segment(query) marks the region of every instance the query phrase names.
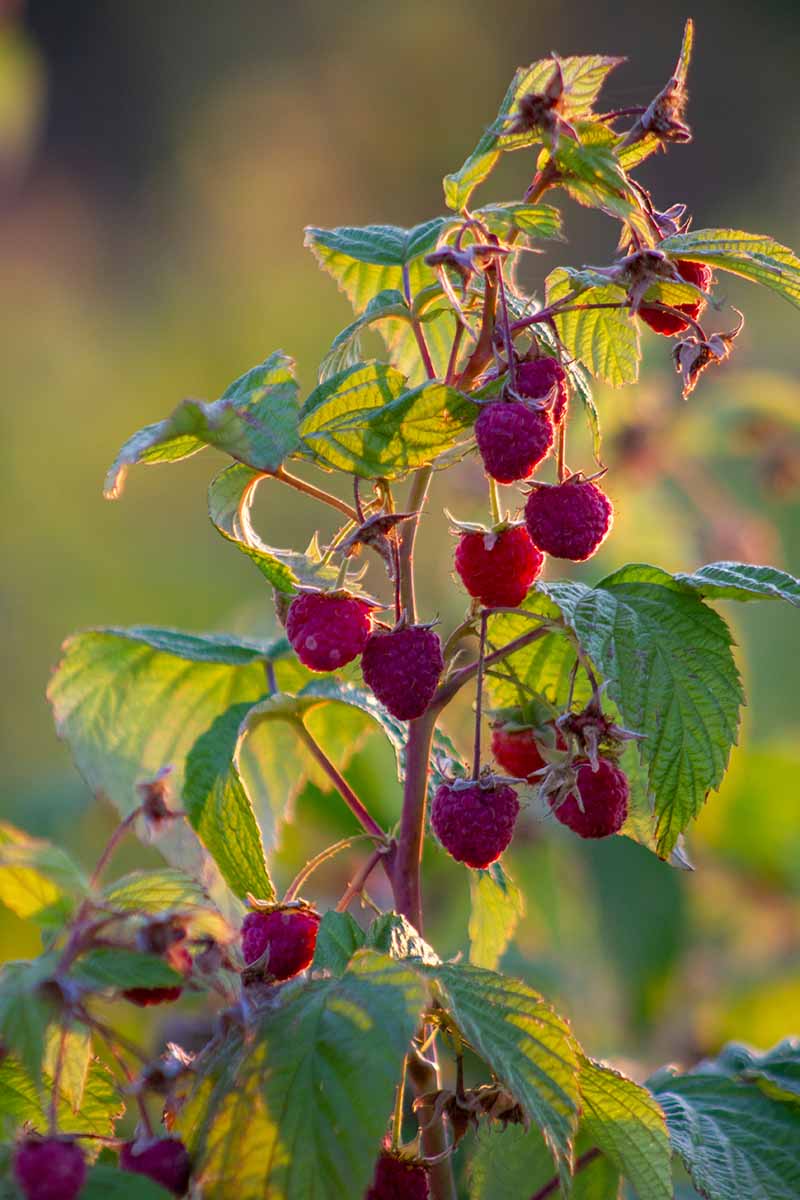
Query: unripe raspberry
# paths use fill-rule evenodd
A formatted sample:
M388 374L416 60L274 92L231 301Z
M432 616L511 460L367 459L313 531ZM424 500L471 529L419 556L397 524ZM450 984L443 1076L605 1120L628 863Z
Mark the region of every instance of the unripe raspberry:
M431 823L440 842L455 860L474 868L485 868L498 859L510 843L519 811L519 803L516 791L507 784L495 783L489 787L475 782L467 786L443 784L436 791L431 810Z
M565 370L555 358L543 356L537 359L519 364L516 371L516 391L523 396L536 399L545 398L555 385L557 389L550 415L554 425L559 425L564 417L568 402L567 376Z
M147 1007L177 1001L183 990L181 986L151 988L139 987L127 989L122 992L123 997L129 1001L141 1007ZM174 946L167 957L170 965L185 976L190 974L193 966L192 957L186 948L182 946Z
M600 757L596 773L588 760L578 760L575 765L577 769L576 786L582 807L573 791L555 810L555 815L560 822L585 839L600 839L619 832L628 816L629 786L625 773L611 760Z
M605 539L613 523L613 506L602 490L593 482L572 479L555 486L537 486L531 492L526 503L525 514L527 529L534 544L542 551L554 557L584 561L593 555Z
M311 670L323 672L337 670L353 660L361 653L371 629L371 604L347 593L303 592L294 598L289 608L286 620L286 634L301 662Z
M70 1138L30 1136L19 1144L14 1155L13 1166L15 1176L27 1200L75 1200L82 1188L86 1177L86 1165L83 1152L77 1142Z
M492 731L491 748L495 760L505 773L516 778L528 779L547 765L541 755L535 729L531 727L516 728L501 723L494 726ZM559 733L556 744L561 749L567 748L564 740Z
M525 527L520 524L506 528L497 533L473 531L463 533L456 550L455 567L468 593L487 607L517 607L524 599L529 588L541 572L544 556L533 543Z
M365 681L379 701L399 720L410 720L421 716L427 708L435 691L444 665L440 638L433 629L420 625L402 627L389 631L375 631L369 636L362 655L361 666Z
M366 1194L365 1200L428 1200L429 1192L428 1171L424 1165L384 1150L377 1160L373 1182Z
M166 1138L155 1138L145 1141L134 1141L124 1144L120 1150L119 1165L122 1170L146 1176L176 1196L184 1196L188 1189L191 1172L191 1159L181 1139L170 1137Z
M267 975L278 981L289 979L308 967L313 959L320 919L319 915L311 909L286 907L263 911L256 910L248 914L243 921L241 931L243 957L247 965L254 963L267 952L264 970Z
M499 400L483 407L475 425L476 439L486 472L498 482L506 484L529 477L537 465L545 458L553 443L553 425L549 414L529 407L521 402Z
M689 322L682 320L677 316L650 305L641 305L638 316L654 331L665 336L672 336L683 332L689 328ZM674 265L682 279L697 286L703 291L708 291L712 280L712 270L707 265L687 260L678 260ZM704 305L703 299L699 297L696 301L672 306L678 311L686 314L693 320L697 320Z

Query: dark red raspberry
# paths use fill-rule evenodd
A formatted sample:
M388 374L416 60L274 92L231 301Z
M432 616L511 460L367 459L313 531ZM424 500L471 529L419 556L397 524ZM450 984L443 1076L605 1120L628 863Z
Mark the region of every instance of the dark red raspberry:
M184 1196L188 1189L191 1172L191 1163L189 1155L182 1141L178 1138L168 1137L133 1141L124 1144L120 1150L119 1165L122 1170L140 1174L148 1177L176 1196Z
M174 1002L179 998L183 990L181 986L159 987L152 988L140 987L123 990L122 994L125 999L141 1007L145 1007ZM193 962L190 954L184 946L174 946L166 957L170 965L186 977L191 973Z
M473 868L485 868L498 859L510 843L519 811L519 803L516 791L508 785L496 783L488 787L476 782L467 786L440 785L435 794L431 810L431 823L440 842L453 858Z
M521 402L499 400L483 407L475 425L477 444L487 473L498 482L506 484L529 477L537 465L545 458L553 443L553 425L549 414L529 407Z
M600 839L619 832L628 816L629 785L625 773L611 760L600 757L596 773L588 760L576 760L577 774L576 783L583 809L579 805L574 791L554 810L557 819L584 839Z
M555 486L537 486L531 492L526 503L525 514L527 529L534 544L542 551L554 557L583 561L591 557L606 538L613 521L613 506L602 490L595 483L574 479Z
M434 630L424 626L404 626L391 631L375 631L369 637L362 654L361 667L365 681L380 702L399 720L410 720L421 716L427 708L436 689L444 665L440 638Z
M250 965L267 953L264 969L267 975L279 981L289 979L308 967L313 959L320 919L318 913L306 908L278 908L268 911L253 911L246 916L242 924L241 933L243 954L246 964Z
M428 1200L429 1192L428 1171L424 1165L385 1151L383 1151L377 1161L373 1181L366 1194L365 1200Z
M492 733L491 747L494 758L503 771L516 778L528 779L547 765L541 755L537 738L537 731L531 726L518 728L500 723L494 726ZM556 737L558 748L565 749L566 744L560 734Z
M639 315L644 322L657 333L667 336L672 336L683 332L689 328L689 322L682 320L677 316L650 305L642 305L639 309ZM697 286L703 291L708 291L712 280L712 270L707 265L687 260L677 260L674 265L682 279ZM703 299L699 297L695 302L674 305L677 310L686 314L693 320L697 320L704 305Z
M497 533L473 531L463 533L456 550L455 567L468 593L487 607L517 607L523 600L529 588L541 572L544 556L533 543L525 527L520 524L506 528Z
M289 608L286 620L286 634L293 648L303 664L314 671L334 671L344 666L360 654L369 635L371 626L371 605L365 601L345 593L303 592L294 598Z
M554 424L559 426L566 411L568 400L567 378L565 370L556 359L549 357L543 357L519 364L516 371L516 391L523 396L536 399L544 398L557 385L557 389L550 415Z
M19 1144L14 1155L13 1167L16 1178L27 1200L75 1200L82 1188L86 1177L86 1165L83 1152L78 1144L70 1138L30 1136Z

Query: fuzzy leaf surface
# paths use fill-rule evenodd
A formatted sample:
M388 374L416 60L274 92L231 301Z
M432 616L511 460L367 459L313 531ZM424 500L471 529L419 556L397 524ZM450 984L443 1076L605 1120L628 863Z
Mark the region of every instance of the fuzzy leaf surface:
M494 971L513 937L517 926L525 911L524 895L498 862L485 870L469 871L471 904L468 929L470 941L469 962L474 965Z
M250 1043L236 1054L221 1055L178 1119L184 1135L197 1161L198 1183L211 1195L236 1195L241 1200L261 1200L267 1194L287 1200L336 1200L363 1195L371 1176L376 1152L390 1112L404 1054L426 1000L425 988L412 968L365 949L358 952L340 978L314 980L286 994L283 1004L263 1014Z
M68 917L76 900L86 893L87 881L83 873L63 849L45 840L33 837L7 822L0 822L0 903L23 919L29 919L44 927L61 926Z
M713 268L725 270L766 286L795 306L800 308L800 261L793 251L766 236L729 229L701 229L673 235L661 242L659 248L666 254L676 259L687 259L706 263Z
M635 1189L639 1200L670 1200L673 1194L670 1145L663 1113L651 1094L646 1090L612 1069L584 1058L581 1065L580 1086L582 1103L581 1130L588 1140L599 1149L630 1182Z
M567 312L555 319L559 334L568 351L578 359L593 376L617 388L637 381L641 355L639 329L625 308L591 308L584 310ZM579 299L575 302L583 305L617 303L625 302L624 290L612 284L582 288L565 268L558 268L548 276L546 287L547 305L568 296L573 290L579 290Z

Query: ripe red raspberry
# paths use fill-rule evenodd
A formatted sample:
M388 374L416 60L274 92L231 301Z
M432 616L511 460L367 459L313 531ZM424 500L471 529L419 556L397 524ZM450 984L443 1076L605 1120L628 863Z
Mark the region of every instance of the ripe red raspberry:
M652 305L642 305L639 309L639 316L654 331L665 336L672 336L685 331L689 327L689 323L670 313L665 312ZM687 260L678 260L674 265L682 279L697 286L704 291L708 291L712 280L712 270L707 265ZM677 310L686 314L696 321L705 303L700 297L694 302L674 305Z
M375 631L369 636L362 655L361 666L365 681L380 702L399 720L410 720L421 716L427 708L436 689L444 665L440 638L433 629L419 625L415 626L403 626L391 631Z
M498 482L506 484L529 477L537 465L545 458L553 443L553 425L549 414L529 407L521 402L499 400L491 403L482 408L475 425L477 444L487 473Z
M456 550L455 567L468 593L487 607L517 607L523 600L530 586L541 573L544 556L534 544L524 526L515 524L495 533L472 531L463 533Z
M440 842L455 860L474 868L485 868L498 859L510 843L519 809L519 803L516 791L508 785L496 783L488 787L476 782L466 786L440 785L435 794L431 810L431 823Z
M307 908L278 908L268 911L257 910L248 914L243 921L241 931L243 957L247 965L253 964L267 951L264 969L267 975L278 981L289 979L308 967L313 959L320 919L317 913Z
M491 745L493 755L497 763L507 774L519 779L528 779L547 765L541 755L537 738L537 731L531 726L520 728L499 723L493 727ZM558 734L556 743L559 749L566 749L566 744L562 736Z
M613 506L602 490L595 483L573 479L555 486L537 486L531 492L526 503L525 514L527 529L534 544L542 551L554 557L569 559L578 562L590 558L606 538L613 521Z
M27 1200L75 1200L82 1188L86 1177L86 1165L83 1152L78 1144L70 1138L30 1136L20 1143L15 1152L13 1164L15 1176Z
M140 1174L148 1177L176 1196L184 1196L188 1189L191 1171L191 1162L186 1148L180 1139L172 1137L126 1142L120 1150L119 1163L121 1170Z
M428 1172L424 1165L385 1151L377 1159L373 1182L366 1194L365 1200L428 1200L429 1194Z
M582 805L582 810L574 791L554 810L557 819L584 839L598 839L617 833L622 828L628 813L629 785L625 773L611 760L600 757L596 773L588 760L577 760L576 784Z
M183 990L181 986L151 988L139 987L127 989L122 992L123 997L129 1001L141 1007L147 1007L177 1001ZM185 976L190 974L193 964L191 955L184 946L174 946L167 956L170 965Z
M293 599L286 618L286 634L293 648L303 664L312 670L321 672L337 670L357 657L362 651L371 627L371 605L365 601L344 593L302 592Z
M548 395L553 387L558 386L550 415L554 425L559 425L566 411L568 400L567 378L565 370L555 358L543 357L519 364L516 373L516 392L526 397L540 399Z

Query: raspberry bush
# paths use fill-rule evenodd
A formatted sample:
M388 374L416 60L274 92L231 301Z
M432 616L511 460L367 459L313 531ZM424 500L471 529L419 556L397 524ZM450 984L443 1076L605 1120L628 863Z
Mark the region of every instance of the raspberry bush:
M410 229L381 225L306 230L307 245L356 310L321 362L318 385L302 398L291 357L276 350L209 404L188 400L125 443L108 477L107 496L118 497L130 466L179 461L212 445L231 460L209 484L210 521L259 571L261 594L286 632L269 641L148 627L91 629L68 640L48 690L56 722L91 790L117 807L121 823L89 878L60 848L4 827L5 904L40 923L45 948L39 958L5 965L0 988L0 1107L6 1132L4 1197L189 1196L244 1200L413 1196L538 1200L561 1193L595 1198L676 1196L789 1199L800 1194L799 1047L790 1040L761 1057L734 1045L684 1074L664 1069L641 1084L590 1057L569 1025L533 986L495 970L519 916L521 897L502 867L502 854L524 827L562 838L632 837L673 869L688 865L683 835L722 780L738 729L743 690L720 600L800 603L800 582L774 567L719 561L685 574L635 562L591 583L556 577L569 561L587 562L612 533L614 478L606 476L592 383L635 385L643 336L669 336L680 389L688 398L704 371L729 359L743 322L726 314L720 276L741 275L800 307L800 259L765 235L693 226L682 204L660 209L637 177L646 158L691 138L684 111L693 28L689 22L674 75L648 104L605 113L598 96L618 58L549 56L517 71L495 118L461 167L444 179L445 213ZM422 850L461 862L486 948L446 961L424 939ZM523 253L563 234L557 197L596 209L611 220L609 265L549 270L541 299L523 294L514 269ZM293 817L291 799L313 778L349 809L355 832L319 852L278 890L273 851ZM252 498L263 485L278 506L305 492L335 529L301 550L268 546L253 528ZM451 565L464 619L439 628L413 557L422 514ZM128 1002L165 1012L214 1010L190 1051L170 1037L154 1059L130 1039ZM395 753L403 803L390 823L377 818L383 779L358 790L346 772L352 751L370 731ZM473 195L509 150L527 157L531 183L520 199L474 204ZM486 515L481 526L446 511L446 470L471 455ZM113 877L116 846L137 834L160 849L166 865ZM344 850L358 862L338 903L325 903L318 870ZM360 336L370 329L384 337L385 356L362 359ZM465 732L450 702L474 695L474 724Z

